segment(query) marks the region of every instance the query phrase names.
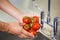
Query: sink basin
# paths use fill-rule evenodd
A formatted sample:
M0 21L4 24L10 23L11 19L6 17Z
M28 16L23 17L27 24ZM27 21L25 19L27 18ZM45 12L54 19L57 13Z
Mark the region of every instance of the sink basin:
M16 36L3 32L0 32L0 39L3 40L25 40L27 39L22 39ZM38 32L37 37L32 40L51 40L49 39L42 34Z
M51 40L49 39L45 36L39 32L38 31L37 37L33 40Z

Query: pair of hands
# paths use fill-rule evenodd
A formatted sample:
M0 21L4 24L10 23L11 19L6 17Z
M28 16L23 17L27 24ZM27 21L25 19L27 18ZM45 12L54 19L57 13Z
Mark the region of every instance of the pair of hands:
M8 33L10 33L16 35L21 38L34 38L34 35L30 33L23 29L23 27L22 20L19 21L22 23L16 22L12 22L8 23ZM27 16L32 17L33 15L32 14L34 13L30 13L30 16L29 14L25 15L22 16ZM21 17L20 19L22 19Z
M23 25L21 23L15 22L11 22L7 23L9 25L5 26L8 28L8 31L6 32L16 35L21 38L33 38L34 36L34 35L28 32L23 29Z

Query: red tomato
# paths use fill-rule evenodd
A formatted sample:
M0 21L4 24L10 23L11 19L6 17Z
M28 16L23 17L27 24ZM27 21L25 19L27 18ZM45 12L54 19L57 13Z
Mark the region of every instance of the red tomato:
M31 21L30 17L26 16L24 17L23 17L22 21L23 19L23 23L29 24Z
M38 23L34 23L32 26L32 29L36 31L40 29L39 28L42 26Z
M22 27L27 31L31 30L30 29L30 26L27 24L26 24Z
M39 22L39 17L37 16L33 16L32 20L30 21L35 22Z
M33 30L29 30L29 32L35 36L36 36L37 32Z

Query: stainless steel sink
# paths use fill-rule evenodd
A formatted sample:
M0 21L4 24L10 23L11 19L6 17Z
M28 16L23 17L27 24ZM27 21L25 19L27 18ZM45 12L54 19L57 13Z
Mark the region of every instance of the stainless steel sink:
M27 39L22 39L18 37L7 33L1 32L0 33L0 40L25 40ZM42 34L38 32L37 37L32 40L51 40L49 39Z

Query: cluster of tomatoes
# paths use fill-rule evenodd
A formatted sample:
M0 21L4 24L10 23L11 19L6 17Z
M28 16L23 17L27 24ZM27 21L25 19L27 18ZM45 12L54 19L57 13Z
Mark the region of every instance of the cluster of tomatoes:
M37 16L30 17L26 16L24 16L22 20L23 20L24 25L23 28L27 31L31 33L35 36L36 36L37 32L37 30L39 30L41 26L41 24L39 22L39 17Z

